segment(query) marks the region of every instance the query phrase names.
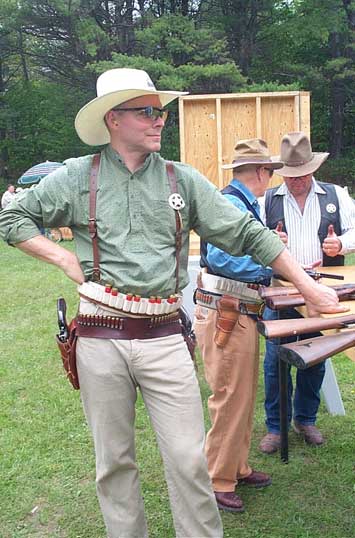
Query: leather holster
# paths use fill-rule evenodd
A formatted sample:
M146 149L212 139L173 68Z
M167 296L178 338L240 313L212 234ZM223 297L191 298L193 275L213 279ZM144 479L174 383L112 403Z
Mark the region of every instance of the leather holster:
M239 300L233 296L223 295L217 304L217 313L216 330L214 339L216 346L223 348L227 344L231 334L240 315L239 308Z

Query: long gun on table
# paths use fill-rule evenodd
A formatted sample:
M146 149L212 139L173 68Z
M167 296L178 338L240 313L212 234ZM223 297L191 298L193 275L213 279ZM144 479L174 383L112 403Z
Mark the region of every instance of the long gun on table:
M265 338L281 338L291 336L296 336L304 334L317 332L329 329L334 329L355 328L355 314L351 314L347 315L328 318L302 318L296 319L274 320L265 321L261 320L257 322L257 329Z
M290 364L295 366L300 369L305 369L321 362L326 359L355 345L355 330L329 335L321 336L280 346L279 353L280 358Z
M297 289L297 293L294 292L295 288L291 288L291 293L289 292L285 294L280 292L278 288L269 288L266 296L261 294L265 291L261 288L259 292L268 307L274 310L281 310L289 308L293 308L301 306L305 304L305 300ZM336 292L340 301L343 301L355 299L355 283L350 283L332 287ZM275 294L270 294L275 290L276 290ZM283 290L288 288L280 288Z

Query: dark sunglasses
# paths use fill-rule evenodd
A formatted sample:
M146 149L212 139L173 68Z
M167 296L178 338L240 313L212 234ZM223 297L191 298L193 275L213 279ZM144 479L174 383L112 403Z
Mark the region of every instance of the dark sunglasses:
M269 175L270 179L272 177L274 173L274 169L269 168L265 167L266 170L268 170Z
M162 109L151 106L145 107L122 108L118 107L111 109L117 111L136 111L137 115L142 117L145 119L149 119L153 121L157 120L158 118L162 118L165 122L169 113L166 109Z

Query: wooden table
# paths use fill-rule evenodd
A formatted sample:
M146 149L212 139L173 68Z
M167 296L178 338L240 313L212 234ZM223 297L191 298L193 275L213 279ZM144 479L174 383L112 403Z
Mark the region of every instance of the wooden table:
M286 463L288 462L288 404L287 400L288 386L288 366L286 362L279 359L279 384L280 406L280 436L281 440L280 451L281 460ZM336 266L332 267L317 268L318 271L330 274L335 274L344 276L344 280L339 280L322 278L321 283L327 285L338 285L355 282L355 266ZM327 318L350 314L355 314L355 300L350 301L343 301L341 303L349 308L348 312L333 314L321 314L321 317ZM345 354L352 360L355 361L355 347L345 350ZM304 306L296 309L305 317L307 317L307 308ZM277 279L273 285L288 286L291 284ZM339 332L340 329L321 331L325 333Z

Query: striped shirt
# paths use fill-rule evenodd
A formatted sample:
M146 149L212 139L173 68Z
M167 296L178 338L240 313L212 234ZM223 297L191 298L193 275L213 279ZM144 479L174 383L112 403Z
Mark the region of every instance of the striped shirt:
M313 178L310 192L307 197L303 213L301 211L294 197L288 190L284 182L276 192L277 195L283 195L283 205L285 221L288 237L288 248L293 257L301 264L308 265L323 259L322 247L318 235L318 230L320 225L321 215L320 207L317 193L325 193L324 189ZM342 235L338 236L342 244L342 249L340 254L346 254L355 251L355 205L346 190L341 187L334 185L339 202ZM265 221L265 199L261 198L259 201L261 208L261 216Z

